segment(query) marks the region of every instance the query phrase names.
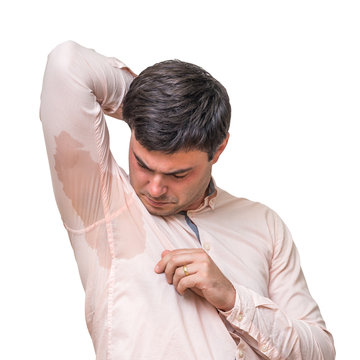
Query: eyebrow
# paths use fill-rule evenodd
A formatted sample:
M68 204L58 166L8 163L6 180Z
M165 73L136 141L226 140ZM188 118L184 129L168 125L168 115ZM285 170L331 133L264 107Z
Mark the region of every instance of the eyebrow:
M185 173L193 169L193 167L188 167L190 168L180 169L170 172L164 173L162 174L166 175L177 175ZM134 156L139 164L143 167L150 171L154 172L154 170L148 167L148 165L133 151Z

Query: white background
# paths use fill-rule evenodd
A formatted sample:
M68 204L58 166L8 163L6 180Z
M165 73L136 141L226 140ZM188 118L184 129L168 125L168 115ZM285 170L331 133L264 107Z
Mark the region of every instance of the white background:
M95 359L84 319L84 296L73 254L54 201L38 110L43 72L48 52L61 41L72 39L103 54L120 58L137 72L158 61L175 58L201 65L223 83L230 95L233 111L230 144L214 170L217 184L236 195L265 203L278 212L290 228L300 253L303 267L311 293L319 304L328 327L334 336L339 360L355 359L358 353L359 319L359 264L360 220L359 165L360 25L359 3L355 1L276 1L135 1L67 1L14 1L0 9L1 61L0 73L1 125L1 245L0 260L1 292L0 299L1 359ZM112 149L119 162L126 168L128 130L121 122L110 119L108 123L112 134Z

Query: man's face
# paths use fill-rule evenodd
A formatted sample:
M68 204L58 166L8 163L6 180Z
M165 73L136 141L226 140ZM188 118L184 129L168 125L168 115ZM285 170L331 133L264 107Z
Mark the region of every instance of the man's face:
M201 204L205 196L211 177L211 170L219 155L216 155L212 161L208 161L208 153L199 150L181 151L169 155L159 151L149 151L140 144L132 133L130 142L129 155L129 169L130 181L136 193L149 212L154 215L165 216L172 215L184 210L192 210L198 208Z

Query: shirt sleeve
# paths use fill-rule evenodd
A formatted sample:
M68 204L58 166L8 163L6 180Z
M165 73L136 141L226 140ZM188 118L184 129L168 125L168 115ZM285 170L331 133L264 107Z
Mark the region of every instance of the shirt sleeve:
M117 117L121 112L122 101L133 78L131 71L120 60L103 56L72 41L68 41L59 45L49 54L44 76L41 98L40 115L43 127L55 197L65 226L73 230L83 229L92 225L105 217L107 204L111 193L111 175L116 165L109 148L109 135L105 120L104 113Z
M300 265L299 256L289 231L286 226L276 214L272 214L269 227L274 243L273 257L270 265L269 294L268 298L260 295L251 289L241 286L236 286L236 300L233 309L226 312L219 311L231 325L237 334L241 338L257 352L263 359L280 360L335 360L335 352L333 338L326 328L318 307L309 292Z

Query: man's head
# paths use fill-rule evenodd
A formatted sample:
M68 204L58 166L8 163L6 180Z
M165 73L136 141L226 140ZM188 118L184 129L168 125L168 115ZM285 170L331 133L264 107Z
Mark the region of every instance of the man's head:
M123 117L132 130L129 155L130 181L141 200L151 213L164 216L191 209L199 205L203 199L211 179L211 167L217 160L227 143L231 112L228 95L224 87L208 73L198 66L176 60L172 60L156 64L144 70L132 83L123 103ZM159 185L156 190L152 185Z

